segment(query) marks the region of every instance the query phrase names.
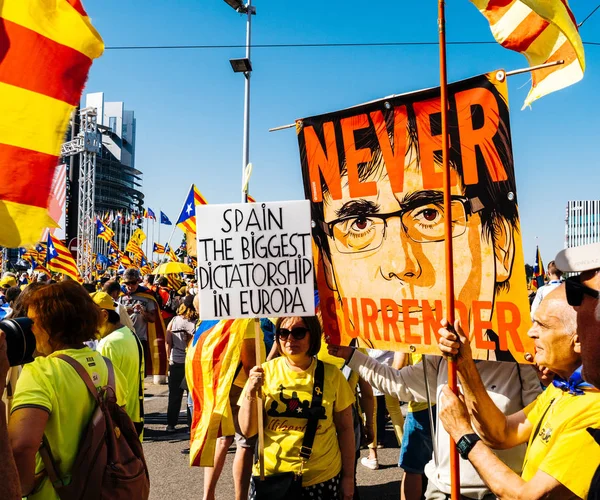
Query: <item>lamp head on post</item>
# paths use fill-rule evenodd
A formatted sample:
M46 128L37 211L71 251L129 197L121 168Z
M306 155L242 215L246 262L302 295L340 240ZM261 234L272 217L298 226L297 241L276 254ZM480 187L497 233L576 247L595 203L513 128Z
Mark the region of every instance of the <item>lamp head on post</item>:
M224 0L229 6L238 12L244 14L242 13L247 13L247 6L239 0Z
M252 66L250 60L247 58L241 58L237 59L230 59L230 63L234 72L237 73L248 73L252 71Z

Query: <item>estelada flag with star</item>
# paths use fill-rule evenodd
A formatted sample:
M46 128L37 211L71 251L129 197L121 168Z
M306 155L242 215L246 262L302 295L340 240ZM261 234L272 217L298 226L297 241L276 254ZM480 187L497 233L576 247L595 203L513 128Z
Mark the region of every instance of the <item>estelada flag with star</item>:
M78 104L93 60L101 55L104 49L102 38L94 28L82 5L81 0L3 0L0 4L0 22L2 26L0 69L0 168L2 175L0 191L0 245L12 248L33 244L39 240L45 228L57 226L48 213L52 184L70 116Z
M47 242L47 267L50 271L59 273L68 276L74 280L81 283L83 282L72 254L71 253L62 241L49 234Z
M113 238L115 234L113 230L106 225L100 218L96 218L96 231L97 237L108 243Z
M195 205L204 205L208 203L193 183L189 192L179 217L176 224L180 229L186 232L196 233L196 214Z

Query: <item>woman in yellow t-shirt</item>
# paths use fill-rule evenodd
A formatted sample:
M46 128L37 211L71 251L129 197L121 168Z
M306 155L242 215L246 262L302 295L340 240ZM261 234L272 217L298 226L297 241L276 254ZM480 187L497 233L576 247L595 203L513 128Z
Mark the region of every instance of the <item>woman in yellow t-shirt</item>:
M96 405L83 380L67 362L56 357L60 354L65 354L80 363L90 376L96 388L108 383L108 367L100 353L85 346L83 342L94 338L100 324L100 310L83 287L72 280L42 286L32 294L28 303L28 317L33 321L32 330L36 339L36 349L39 354L33 362L25 365L16 385L9 424L9 435L19 475L23 495L32 500L58 500L58 495L44 470L44 465L38 452L43 435L45 436L62 480L68 483L81 438L84 434ZM125 405L127 394L127 381L117 367L114 367L117 400L121 407Z
M352 415L353 393L339 368L324 362L324 380L322 404L326 413L319 420L310 458L303 464L299 455L307 423L306 413L312 402L315 369L321 341L321 328L318 318L314 317L279 318L276 324L275 342L281 356L252 369L240 400L239 425L246 438L258 433L256 397L261 387L264 407L264 467L266 476L287 472L302 473L302 497L313 500L348 500L353 498L354 488L354 432ZM256 498L256 491L252 482L249 498ZM253 473L258 475L258 466Z

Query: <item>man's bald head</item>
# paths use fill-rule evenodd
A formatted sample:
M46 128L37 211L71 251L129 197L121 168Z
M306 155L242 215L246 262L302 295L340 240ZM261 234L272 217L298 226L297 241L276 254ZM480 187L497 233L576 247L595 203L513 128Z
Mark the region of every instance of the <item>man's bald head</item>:
M581 349L577 332L577 317L575 311L567 302L564 284L561 285L546 296L534 314L534 322L528 334L535 341L535 363L550 370L564 378L568 378L581 364Z

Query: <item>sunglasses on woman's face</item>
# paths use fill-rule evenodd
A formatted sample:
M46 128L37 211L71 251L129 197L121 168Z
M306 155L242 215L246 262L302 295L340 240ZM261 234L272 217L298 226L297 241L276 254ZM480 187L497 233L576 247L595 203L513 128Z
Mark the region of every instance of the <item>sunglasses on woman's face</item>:
M305 337L309 330L304 327L295 327L290 330L283 328L278 329L277 334L280 339L285 340L291 335L295 340L301 340Z
M581 306L585 294L596 299L600 298L600 292L594 289L588 287L580 283L579 277L568 278L565 282L566 292L567 301L569 305L574 306Z

